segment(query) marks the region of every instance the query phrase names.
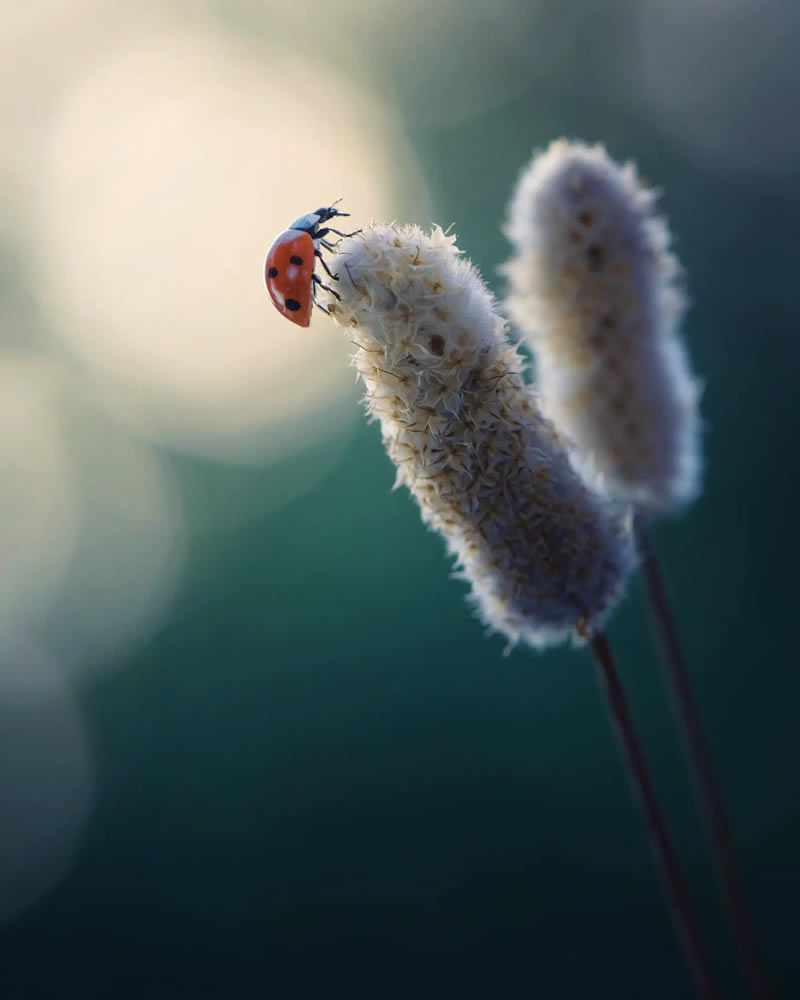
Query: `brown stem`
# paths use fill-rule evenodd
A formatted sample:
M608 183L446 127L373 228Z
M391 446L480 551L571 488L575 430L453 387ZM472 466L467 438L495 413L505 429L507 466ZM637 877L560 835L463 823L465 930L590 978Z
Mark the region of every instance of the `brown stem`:
M599 633L590 641L602 684L635 790L645 815L652 848L670 904L674 927L694 979L697 995L704 1000L722 1000L722 995L714 977L697 918L678 861L663 814L657 800L642 747L639 741L607 638L604 633Z
M641 560L641 567L664 664L666 682L670 691L675 715L682 735L699 802L714 855L720 884L741 968L752 1000L767 1000L771 993L762 962L735 855L733 840L713 768L697 705L692 692L688 670L677 635L663 579L642 521L637 518L636 531Z

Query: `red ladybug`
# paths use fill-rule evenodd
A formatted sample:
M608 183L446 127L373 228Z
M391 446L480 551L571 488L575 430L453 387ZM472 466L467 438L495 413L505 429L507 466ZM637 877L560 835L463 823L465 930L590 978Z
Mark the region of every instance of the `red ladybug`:
M327 312L320 304L314 302L316 286L322 287L339 299L338 293L328 285L324 284L314 270L315 258L319 259L331 280L338 280L338 275L331 273L319 247L334 251L336 247L324 238L331 232L342 238L352 236L357 233L343 233L333 228L324 226L330 219L350 215L337 210L334 205L317 209L298 218L275 239L265 258L264 271L265 287L279 312L297 325L308 328L313 304Z

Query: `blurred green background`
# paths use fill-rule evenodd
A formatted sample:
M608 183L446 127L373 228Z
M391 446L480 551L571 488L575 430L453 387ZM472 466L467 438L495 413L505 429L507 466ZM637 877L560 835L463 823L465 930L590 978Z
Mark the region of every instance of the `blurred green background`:
M560 135L603 143L661 189L693 302L686 330L695 369L705 379L705 492L693 509L655 530L777 997L800 997L800 740L796 716L800 685L795 648L798 483L797 438L800 10L792 0L577 0L246 2L114 4L111 0L9 0L0 11L0 554L0 999L288 997L688 998L688 984L590 660L586 652L504 653L470 616L436 537L427 534L360 409L342 335L320 315L305 332L274 313L260 283L261 258L273 235L299 214L342 196L357 225L372 217L448 225L499 294L497 270L509 251L499 229L513 182L533 151ZM741 995L636 584L609 629L652 766L729 997Z

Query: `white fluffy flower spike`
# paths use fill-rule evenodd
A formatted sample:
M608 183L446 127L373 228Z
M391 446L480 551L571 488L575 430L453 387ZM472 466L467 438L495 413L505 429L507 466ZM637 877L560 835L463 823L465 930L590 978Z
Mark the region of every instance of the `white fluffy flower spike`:
M443 535L470 587L482 620L513 643L521 639L540 647L575 634L582 638L600 627L620 594L633 562L631 539L620 513L590 491L576 474L551 425L540 416L532 391L523 383L523 359L506 338L504 323L478 273L455 246L455 238L434 227L430 236L417 228L376 225L341 243L337 260L339 301L326 301L332 315L358 346L353 361L366 388L365 407L380 422L385 448L397 468L397 483L407 486L418 502L425 523Z
M678 285L679 267L669 248L668 226L653 212L657 194L641 185L632 164L619 167L602 148L559 140L533 159L520 178L512 200L506 232L516 252L505 268L510 284L507 311L528 340L535 356L538 393L543 411L574 444L579 467L605 491L628 502L647 515L677 509L695 497L699 488L699 386L692 376L679 328L687 303Z

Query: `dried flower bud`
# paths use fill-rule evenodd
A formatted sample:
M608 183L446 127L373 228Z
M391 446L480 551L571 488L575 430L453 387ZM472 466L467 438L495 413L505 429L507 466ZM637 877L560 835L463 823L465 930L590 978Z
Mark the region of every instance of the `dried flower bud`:
M693 499L699 488L699 385L693 378L678 328L687 304L678 286L679 266L669 250L669 233L665 222L654 214L655 193L640 185L633 165L617 166L602 149L559 140L533 159L520 178L512 200L506 232L516 252L505 268L510 284L508 313L525 335L535 355L537 384L542 410L573 443L579 468L604 491L652 514L672 510Z
M522 639L539 647L574 634L586 635L601 625L621 592L633 560L629 532L618 511L590 492L575 472L551 425L541 417L532 391L523 382L524 361L505 336L504 323L478 273L455 247L455 239L435 227L430 236L417 229L376 225L340 245L337 263L341 301L327 301L334 319L349 331L358 348L353 361L366 387L366 411L380 421L385 448L397 468L397 483L407 486L419 504L425 523L442 534L469 584L482 621L514 642Z

